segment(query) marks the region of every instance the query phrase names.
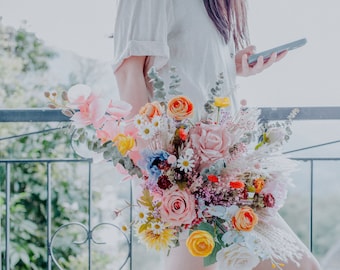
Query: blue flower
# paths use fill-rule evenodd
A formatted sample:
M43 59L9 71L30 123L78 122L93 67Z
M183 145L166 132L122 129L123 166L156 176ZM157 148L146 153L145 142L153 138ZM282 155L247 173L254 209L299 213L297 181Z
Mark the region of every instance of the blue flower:
M157 180L162 173L162 170L166 167L164 166L168 166L167 160L170 155L169 153L163 150L157 150L153 152L149 150L144 150L142 153L142 160L141 160L139 165L147 171L149 175L149 180L153 181L157 181Z

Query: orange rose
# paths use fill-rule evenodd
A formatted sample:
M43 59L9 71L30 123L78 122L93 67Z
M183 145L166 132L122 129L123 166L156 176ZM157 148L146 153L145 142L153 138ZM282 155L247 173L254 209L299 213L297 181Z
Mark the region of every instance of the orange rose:
M265 184L265 182L263 178L258 178L253 181L253 183L255 188L255 192L257 193L260 193L263 188Z
M151 119L156 116L160 116L162 113L162 108L160 104L160 103L155 101L155 102L145 104L140 110L139 113L140 115L144 115L150 119Z
M243 206L245 207L240 208L236 214L232 219L232 222L235 229L239 231L251 231L255 226L258 222L258 218L256 214L253 210L253 209L247 206Z
M192 116L194 111L194 106L192 102L187 97L183 96L177 96L168 101L168 106L167 113L168 115L176 120L183 120Z
M241 181L237 180L238 181L231 181L229 184L231 189L232 188L236 189L240 189L244 188L245 184Z
M190 234L186 241L186 245L188 249L192 256L199 257L206 257L210 255L213 251L215 246L215 244L214 240L212 236L209 232L202 230L197 230Z

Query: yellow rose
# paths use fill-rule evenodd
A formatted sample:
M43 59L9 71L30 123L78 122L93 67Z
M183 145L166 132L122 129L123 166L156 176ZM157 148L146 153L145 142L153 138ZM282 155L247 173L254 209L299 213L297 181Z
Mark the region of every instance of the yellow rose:
M236 214L232 219L232 222L235 229L239 231L251 231L255 226L258 222L258 218L256 214L253 210L253 209L247 206L243 206L245 207L240 208Z
M194 106L192 102L187 97L183 96L177 96L168 101L168 106L167 113L168 115L176 120L183 120L192 116L194 112Z
M212 236L209 232L201 230L197 230L190 234L186 241L186 245L188 249L192 256L199 257L206 257L210 255L213 251L215 244L214 240Z
M230 106L230 99L227 97L215 97L214 100L214 106L218 107L219 108L224 108Z
M135 145L135 140L133 137L122 134L118 134L112 141L114 142L117 147L119 152L124 156L125 156L128 151L132 149Z

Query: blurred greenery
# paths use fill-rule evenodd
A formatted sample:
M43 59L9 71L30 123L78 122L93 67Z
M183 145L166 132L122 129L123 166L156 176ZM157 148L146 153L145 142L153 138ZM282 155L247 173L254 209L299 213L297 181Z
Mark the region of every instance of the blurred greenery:
M19 270L34 269L47 269L48 252L47 239L47 181L46 176L48 171L51 177L51 230L52 234L59 230L54 240L52 248L54 257L63 269L88 269L88 256L87 231L81 226L74 225L59 227L72 222L88 226L88 163L79 163L51 162L49 168L46 162L33 161L35 162L15 162L6 167L6 163L0 163L0 188L1 248L2 264L0 269L5 269L5 187L6 174L10 174L10 248L9 252L10 262L9 268ZM0 18L0 108L38 108L47 107L48 102L43 93L52 89L67 89L76 83L96 84L103 67L98 65L96 61L75 56L78 67L68 73L60 65L55 72L66 74L65 79L54 82L55 78L51 65L62 51L57 53L48 47L32 33L25 30L25 25L17 29L3 25ZM24 160L78 158L70 146L70 136L65 130L46 132L28 136L23 134L58 127L58 123L1 123L0 136L0 159ZM107 245L93 245L91 264L93 269L116 269L120 267L129 252L126 241L119 230L109 230L96 230L96 238ZM116 206L108 205L116 198L111 189L103 188L106 183L112 181L112 176L105 171L112 170L112 165L106 164L97 167L92 164L98 170L92 169L93 195L92 223L96 224L101 223ZM129 185L120 185L119 188L126 189ZM85 242L82 246L73 242ZM57 269L56 265L52 263L52 269ZM106 196L105 203L100 199ZM125 191L119 195L130 193ZM112 222L112 216L108 218Z
M46 163L34 162L11 163L9 172L3 163L0 168L1 235L4 235L5 219L5 177L8 172L11 178L10 187L10 225L10 269L46 269L47 263L47 233L46 229L47 215L46 207L47 203L46 181L47 169ZM42 90L46 87L46 83L43 79L49 68L49 60L56 56L55 52L45 46L33 33L27 32L24 28L16 29L5 26L0 22L0 106L8 108L16 107L23 103L30 107L40 106L44 107ZM77 184L77 172L75 167L70 164L63 164L62 168L57 164L52 164L50 173L53 185L51 199L52 232L61 225L73 220L86 224L87 200L87 193L83 185ZM57 158L61 155L65 158L75 157L69 145L69 138L61 131L52 133L33 136L25 136L15 139L0 141L0 158L21 159ZM69 257L74 258L79 251L79 246L70 244L76 236L74 231L59 237L53 248L54 253L56 258L64 258L66 265ZM2 123L0 137L15 135L46 128L46 124L6 124ZM3 260L5 251L4 236L1 240ZM4 263L0 268L4 270Z

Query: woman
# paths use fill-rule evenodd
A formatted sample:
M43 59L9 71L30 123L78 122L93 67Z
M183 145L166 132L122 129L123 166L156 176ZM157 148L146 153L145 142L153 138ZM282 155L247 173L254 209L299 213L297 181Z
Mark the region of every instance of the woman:
M193 101L197 108L202 108L208 97L208 92L214 85L218 75L222 72L224 73L223 96L229 96L232 101L232 106L236 107L236 75L245 76L257 74L284 57L286 53L279 55L274 54L265 63L261 56L254 67L250 67L247 62L248 56L254 53L254 46L249 46L249 42L245 0L122 0L119 4L114 36L115 43L113 67L122 99L133 105L133 113L137 113L142 105L150 101L152 91L147 78L147 71L154 65L158 71L161 77L167 82L170 67L174 66L181 79L181 90ZM301 257L291 254L285 268L289 270L296 269L319 269L318 263L279 216L270 221L272 225L269 230L278 227L283 228L294 239L295 247L292 252L299 249ZM189 255L183 242L180 247L173 249L165 261L164 269L218 269L215 265L204 268L202 260ZM264 261L254 269L272 269L271 262ZM295 264L294 259L300 264L300 268Z

